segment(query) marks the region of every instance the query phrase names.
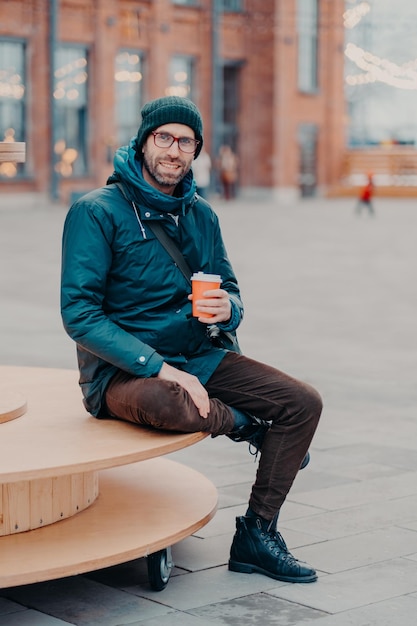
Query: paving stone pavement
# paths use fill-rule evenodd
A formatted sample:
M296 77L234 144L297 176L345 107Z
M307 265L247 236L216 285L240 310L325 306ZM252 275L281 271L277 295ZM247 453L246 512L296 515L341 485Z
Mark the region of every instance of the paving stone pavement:
M172 548L176 566L166 589L160 593L149 589L144 558L82 576L0 590L0 626L176 626L247 626L255 624L265 626L415 626L417 610L417 331L417 203L410 199L376 199L376 217L355 214L353 199L305 199L288 205L253 197L230 202L214 201L247 309L239 337L244 351L314 385L324 397L324 413L311 449L312 463L298 475L280 516L280 529L293 553L318 568L319 582L307 585L290 585L255 574L249 575L227 572L227 559L236 517L244 512L257 465L244 444L236 444L225 438L208 439L170 456L201 471L213 481L219 492L219 509L212 522ZM51 204L43 195L3 195L0 199L0 363L5 364L76 368L74 347L62 329L59 313L60 234L67 207Z

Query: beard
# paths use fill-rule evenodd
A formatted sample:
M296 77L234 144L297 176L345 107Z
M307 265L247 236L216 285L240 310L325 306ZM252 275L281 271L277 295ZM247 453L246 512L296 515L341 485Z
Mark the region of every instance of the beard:
M171 160L166 157L163 159L150 155L148 151L144 150L143 153L143 164L148 174L155 182L157 187L164 188L171 188L179 184L191 168L191 162L189 163L180 159ZM160 161L173 165L172 171L160 164Z

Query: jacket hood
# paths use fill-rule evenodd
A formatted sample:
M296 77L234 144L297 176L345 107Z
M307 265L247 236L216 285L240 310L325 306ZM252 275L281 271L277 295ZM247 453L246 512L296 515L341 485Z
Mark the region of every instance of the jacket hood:
M178 189L182 195L178 196L172 196L165 194L152 186L143 178L142 171L142 163L136 157L136 150L134 146L134 139L132 139L129 145L119 148L116 152L114 158L114 171L107 181L107 185L120 181L129 187L130 192L136 201L141 205L151 209L158 207L158 212L164 212L174 214L185 214L191 209L196 200L196 187L191 169L179 184Z

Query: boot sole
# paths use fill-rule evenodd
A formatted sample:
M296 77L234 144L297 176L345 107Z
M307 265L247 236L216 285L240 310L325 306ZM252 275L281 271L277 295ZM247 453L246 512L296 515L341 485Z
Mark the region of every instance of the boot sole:
M309 583L317 581L317 575L313 574L309 576L295 577L280 575L274 573L255 565L229 560L228 569L235 572L251 574L252 573L259 573L267 576L276 580L293 583Z

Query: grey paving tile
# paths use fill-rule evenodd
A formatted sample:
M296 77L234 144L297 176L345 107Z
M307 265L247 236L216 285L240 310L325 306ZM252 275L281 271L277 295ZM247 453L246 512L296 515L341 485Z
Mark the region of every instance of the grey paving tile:
M373 501L391 500L402 497L411 496L417 493L417 472L405 472L398 476L377 478L362 482L325 489L317 489L312 492L307 492L292 494L292 500L305 504L310 504L313 506L319 506L331 511L353 506L365 505Z
M417 592L417 564L407 559L392 559L392 560L332 575L320 576L318 582L307 585L287 585L267 592L272 595L329 613L339 613L360 607L371 606L377 603L393 599ZM391 625L396 626L396 622Z
M245 489L241 490L241 495L235 495L233 489L228 489L227 493L223 493L221 487L218 491L218 508L220 509L234 507L238 506L242 513L246 510L248 499L248 495L244 495Z
M253 483L255 478L256 466L248 455L249 458L245 459L241 462L236 463L223 467L216 466L208 468L203 466L200 470L219 488L225 487L237 483ZM211 453L214 459L219 455L216 450L212 449ZM187 463L189 462L187 458Z
M66 621L32 610L26 610L17 613L9 614L6 616L0 616L0 626L63 626L73 622Z
M300 524L305 524L305 518L309 518L312 516L318 515L323 511L318 507L309 505L305 505L295 502L291 501L291 496L289 495L286 500L280 512L280 523L291 521L291 523L295 520L300 520Z
M341 441L347 444L356 445L358 438L357 433L350 430L346 429L346 425L349 421L351 414L351 410L344 410L337 406L337 415L342 416L345 412L345 420L341 419L345 427L341 430L333 420L336 410L330 404L330 407L324 407L322 416L320 421L320 425L314 437L314 448L324 453L333 453L333 450L340 446ZM336 394L335 403L341 402L340 394ZM334 381L328 382L326 384L334 388ZM328 424L325 424L327 415L329 415ZM322 387L320 392L323 394Z
M236 626L252 626L256 624L264 626L297 626L306 619L309 623L316 624L315 620L322 616L323 612L273 597L266 593L259 593L203 607L190 611L195 615L212 619L215 618L217 624Z
M233 502L234 505L242 505L242 513L246 510L251 490L252 485L254 481L252 480L245 483L241 482L237 483L223 487L219 487L218 489L220 501L225 498L229 501Z
M247 474L247 478L251 477L256 468L253 457L248 453L248 448L246 444L233 442L225 436L220 436L213 439L209 437L199 443L198 446L194 446L172 453L167 457L180 462L185 460L200 471L204 471L207 475L216 485L229 484L234 481L235 477ZM229 479L233 474L233 480Z
M21 610L25 610L25 608L18 604L10 600L5 597L0 597L0 616L7 615L7 614L17 612ZM5 594L7 595L7 591L0 590L0 595Z
M79 626L118 626L131 623L140 618L152 618L167 613L167 608L157 602L114 589L80 576L20 587L9 591L9 597L15 601L74 625ZM38 623L43 626L42 622Z
M205 539L227 533L229 535L235 531L235 518L240 515L244 514L244 507L239 505L237 506L232 506L218 510L214 518L205 526L195 532L193 536Z
M382 477L393 476L400 474L404 471L400 468L394 467L390 465L384 465L381 463L365 463L359 464L355 463L351 464L347 462L348 457L343 457L339 459L338 463L333 462L332 466L327 468L327 471L336 472L341 476L349 478L354 480L361 481Z
M291 495L308 491L313 491L317 489L324 489L342 485L358 483L359 481L347 475L343 475L342 472L338 473L335 471L320 472L312 470L309 466L302 471L300 471L291 489Z
M417 451L409 448L410 442L408 441L408 445L403 447L388 445L386 444L391 440L387 438L388 431L384 429L381 445L375 445L375 441L378 437L376 429L378 424L376 423L372 433L373 443L355 443L355 445L339 446L334 450L339 458L339 464L342 469L345 465L359 468L368 464L375 464L381 467L387 466L396 469L401 469L414 471L417 464ZM396 427L394 430L394 441L397 436L398 422L396 419ZM357 478L363 480L363 475L359 470Z
M234 531L234 527L232 532L226 532L219 536L202 539L191 536L171 547L174 563L180 568L189 571L197 571L215 567L226 564L229 558L230 548Z
M195 615L179 611L174 611L150 620L147 619L143 621L141 620L128 625L129 626L153 626L215 626L219 626L223 623L213 619L209 619L206 617L199 617Z
M303 518L298 519L286 518L284 511L280 518L280 524L282 528L289 528L293 530L307 531L317 537L328 540L348 536L389 526L400 526L417 530L417 494L408 497L394 499L390 501L383 500L365 505L347 508L337 511L328 511L310 515L307 520Z
M406 556L417 551L417 533L400 528L390 527L333 540L303 547L299 551L302 559L312 563L320 570L330 573L335 573L345 571L388 560L400 556Z
M254 462L253 457L245 453L245 459L241 462L231 465L224 469L217 478L216 486L219 488L224 488L230 485L239 484L246 484L247 483L252 484L255 480L257 468L257 463ZM235 445L245 446L245 443Z
M416 622L417 600L412 596L405 596L396 598L340 613L317 619L314 623L314 626L415 626ZM312 623L308 620L299 623L297 626L306 626Z
M412 520L407 520L407 516L404 516L401 521L402 522L398 522L398 525L400 525L404 528L408 528L410 529L417 530L417 518L416 509L414 509L413 513L414 513L413 517L415 518Z
M136 594L143 598L147 598L159 602L167 607L188 612L193 609L261 592L269 592L285 584L257 574L248 575L231 572L225 566L196 572L172 578L164 591L156 592L138 586L126 587L126 591L132 594Z

